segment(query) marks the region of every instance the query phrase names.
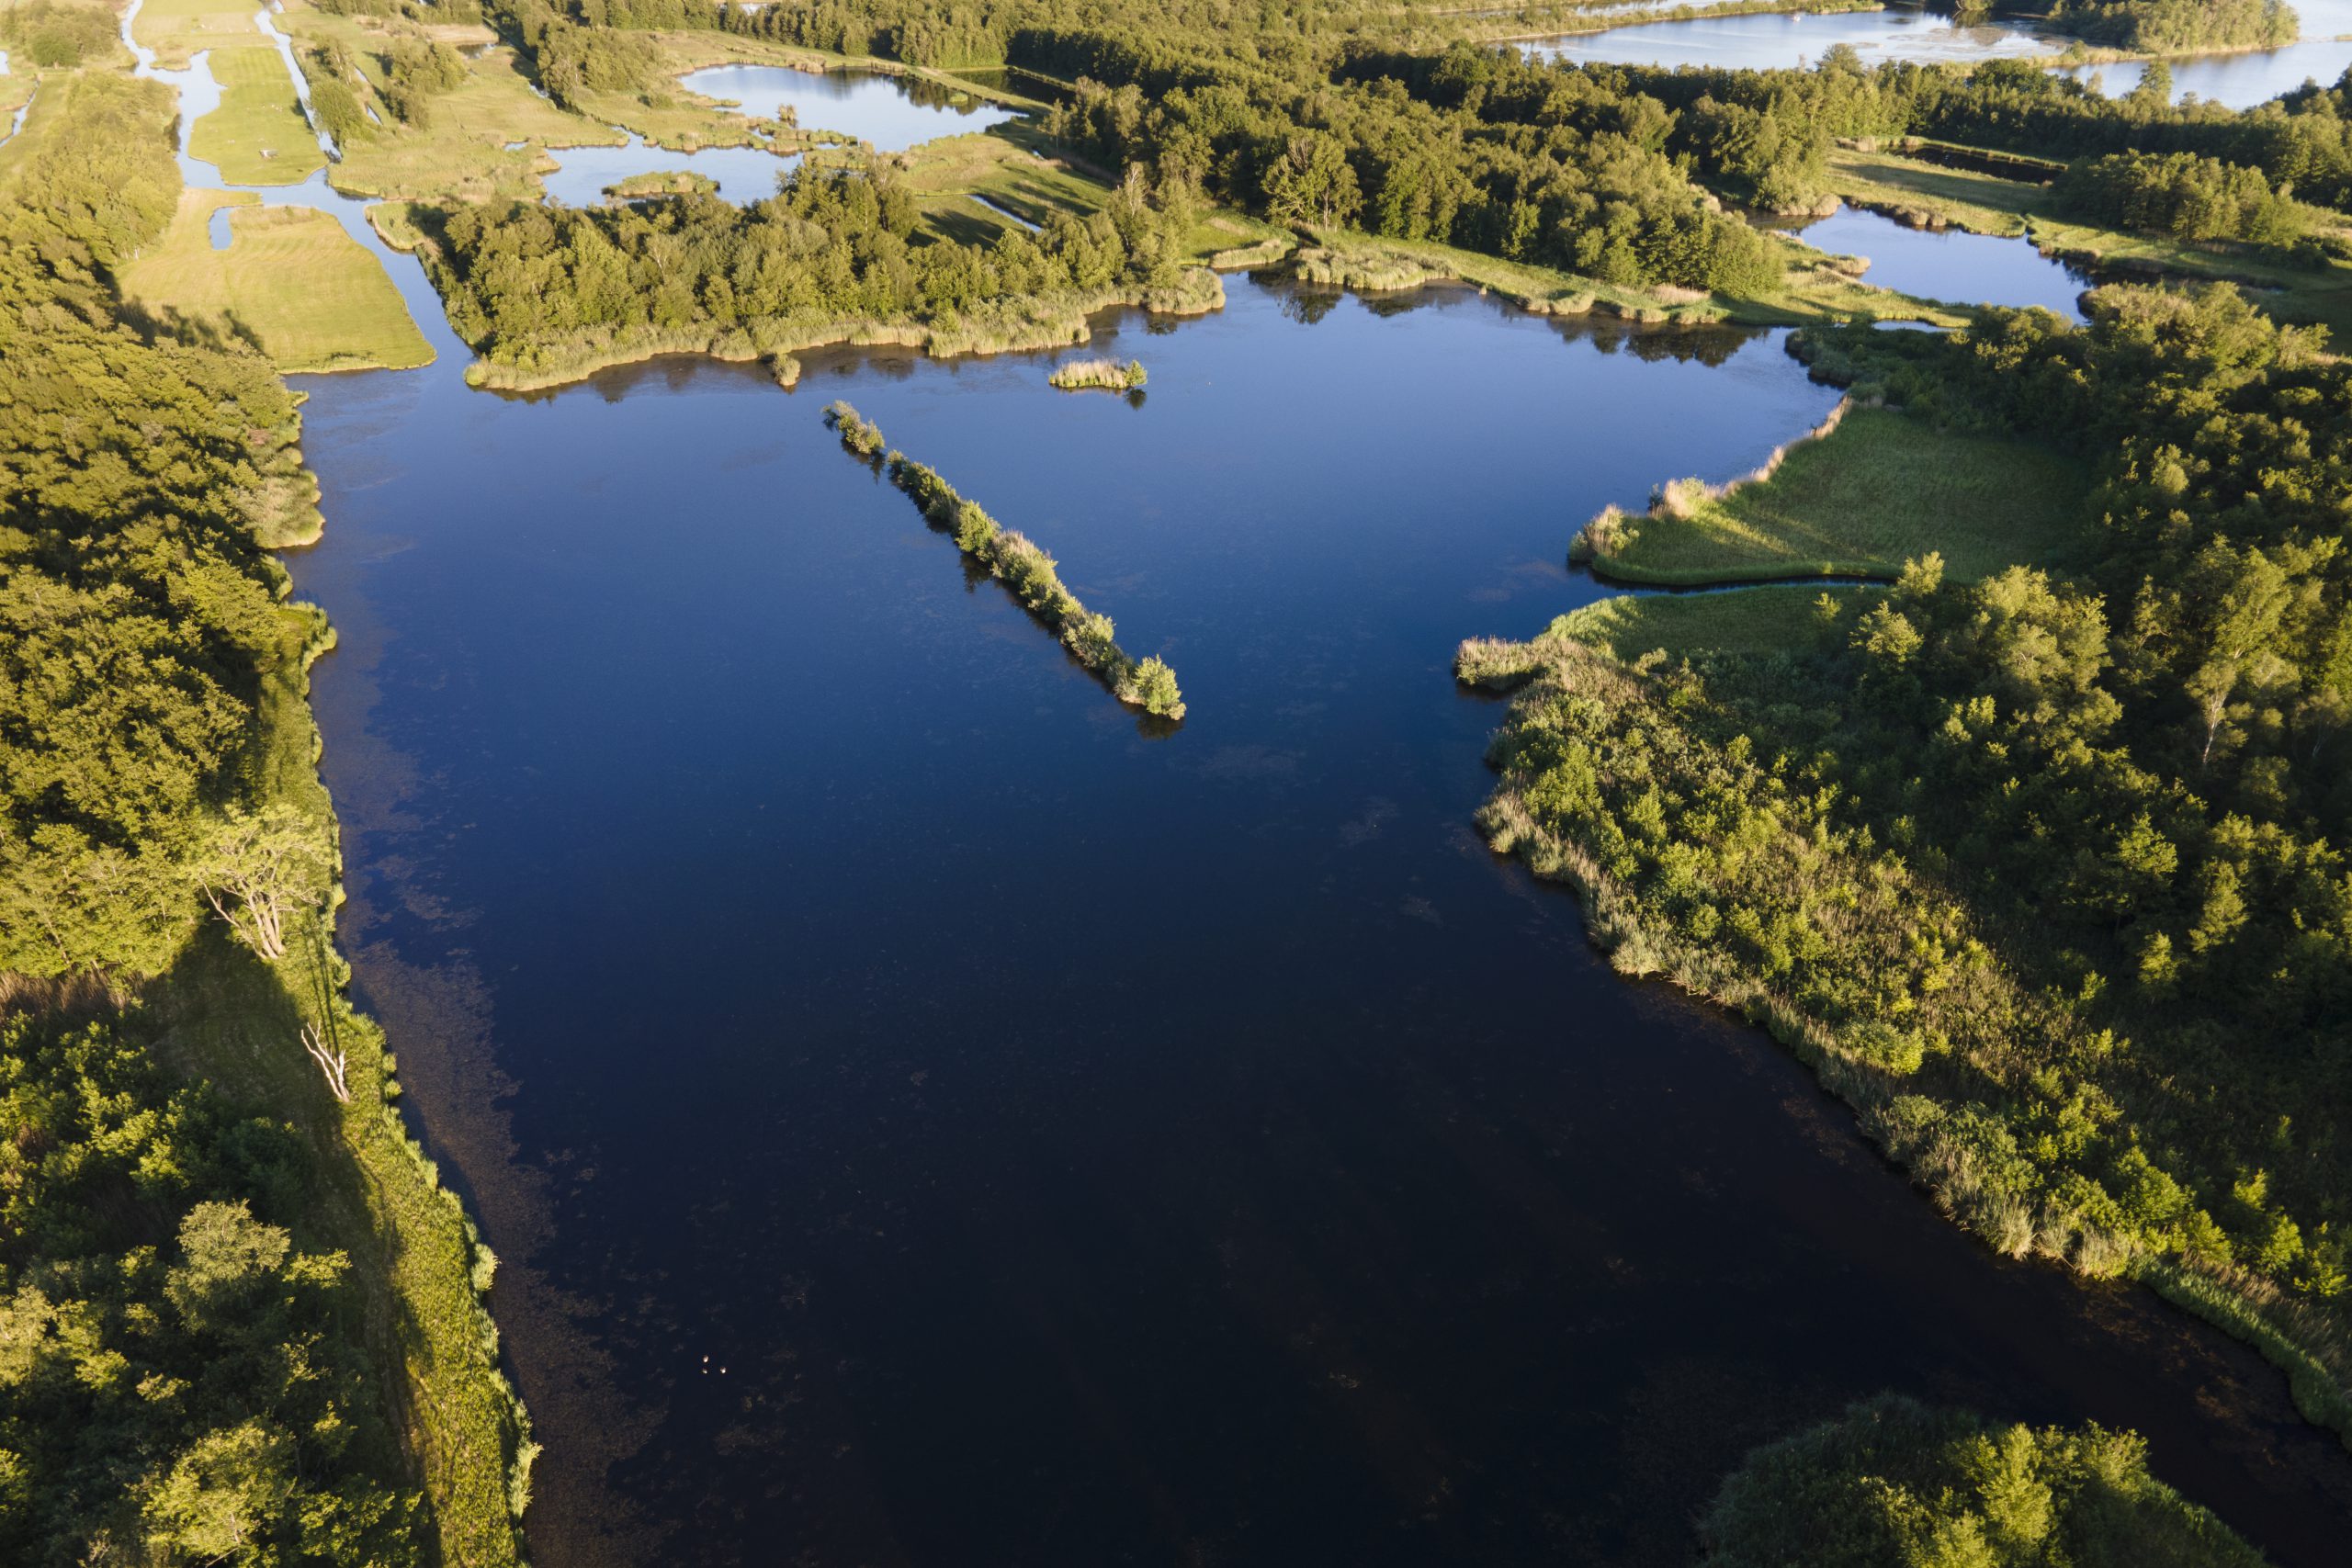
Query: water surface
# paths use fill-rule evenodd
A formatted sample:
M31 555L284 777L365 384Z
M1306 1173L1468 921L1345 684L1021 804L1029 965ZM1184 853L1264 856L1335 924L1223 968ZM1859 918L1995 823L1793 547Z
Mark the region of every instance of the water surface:
M1834 254L1863 256L1871 262L1863 279L1925 299L1960 303L2048 308L2068 321L2081 321L2079 296L2094 280L2038 252L2030 240L1914 229L1875 212L1843 205L1833 217L1789 226L1809 245Z
M879 152L896 152L939 137L980 130L1015 117L1013 112L975 96L957 93L922 78L862 72L811 73L774 66L728 65L695 71L680 78L686 88L711 97L735 101L743 113L770 118L790 108L800 130L835 131L867 141Z
M690 172L714 180L718 197L741 207L775 196L779 179L798 162L797 154L781 156L763 147L707 148L688 152L650 146L632 132L625 145L549 148L547 155L560 165L557 171L541 176L548 197L579 208L606 202L605 189L631 176L653 173Z
M1561 566L1575 525L1675 475L1740 472L1829 407L1773 335L1548 322L1459 291L1382 304L1236 281L1227 311L1164 333L1121 316L1093 346L1151 371L1143 406L1052 391L1046 355L942 365L898 354L814 355L795 395L751 367L664 360L526 400L465 391L453 370L307 381L306 439L331 526L293 569L342 633L314 687L355 893L346 925L362 1000L390 1030L418 1122L506 1259L494 1305L548 1449L531 1526L539 1563L1673 1563L1688 1559L1690 1516L1747 1446L1884 1386L2038 1420L2094 1418L2149 1434L2157 1467L2294 1564L2327 1562L2352 1484L2341 1449L2297 1421L2269 1368L2144 1297L1991 1258L1878 1164L1799 1069L1758 1034L1596 963L1571 900L1489 853L1470 831L1497 705L1456 692L1447 664L1464 634L1526 635L1599 590ZM1074 591L1179 671L1193 716L1167 734L1124 709L818 423L838 395L1059 558Z

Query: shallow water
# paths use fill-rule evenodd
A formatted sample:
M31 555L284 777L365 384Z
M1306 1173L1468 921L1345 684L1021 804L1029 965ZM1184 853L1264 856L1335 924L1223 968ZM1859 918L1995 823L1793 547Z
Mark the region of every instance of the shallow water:
M1933 1214L1769 1041L1593 960L1571 900L1488 853L1470 829L1498 705L1455 691L1447 661L1463 635L1527 635L1600 590L1561 565L1574 525L1669 476L1741 472L1830 405L1770 335L1551 323L1457 291L1399 307L1235 280L1227 311L1164 333L1121 316L1092 347L1150 369L1143 405L1051 390L1048 355L941 365L898 354L817 355L792 396L752 368L664 360L526 400L466 392L451 371L307 381L306 447L325 488L328 537L292 567L342 632L315 684L355 897L346 919L361 1001L390 1028L418 1121L506 1258L495 1306L548 1449L531 1528L541 1563L1678 1562L1692 1512L1746 1446L1884 1386L2037 1419L2096 1419L2148 1432L2158 1467L2294 1563L2324 1562L2352 1464L2292 1416L2275 1372L2145 1298L1992 1258ZM1179 671L1193 716L1171 735L1137 722L819 423L837 395L1059 558L1076 592Z
M688 89L716 98L737 101L741 112L771 118L789 107L799 130L836 131L867 141L878 152L895 152L940 137L980 130L1014 118L1014 113L975 96L955 94L925 80L865 72L810 73L773 66L729 65L696 71L680 79Z
M2040 254L2029 240L1912 229L1881 214L1843 206L1833 217L1788 226L1807 243L1828 253L1866 257L1871 262L1863 280L1927 299L1962 304L1995 304L2014 307L2040 306L2075 322L2082 320L2078 296L2094 283L2089 277Z

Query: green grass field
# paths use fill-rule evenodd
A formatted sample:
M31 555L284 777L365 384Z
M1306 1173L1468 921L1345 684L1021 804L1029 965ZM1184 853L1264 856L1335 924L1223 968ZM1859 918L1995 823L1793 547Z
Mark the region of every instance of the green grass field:
M407 368L431 362L432 352L381 265L329 215L306 209L263 209L250 193L183 191L177 214L164 242L124 269L123 292L161 322L209 338L248 340L288 373L376 367ZM208 224L217 207L232 207L230 247L213 250Z
M1857 596L1879 594L1882 591L1850 586L1826 590L1813 585L1758 585L1722 592L1621 595L1579 609L1559 618L1546 635L1566 637L1606 649L1628 661L1657 649L1677 657L1703 649L1758 655L1810 646L1819 635L1815 604L1824 591L1847 603L1840 619L1849 621Z
M215 164L232 185L297 185L325 165L326 158L303 115L283 60L257 33L249 32L254 47L213 47L209 65L223 91L220 107L197 120L190 133L189 152L194 158Z
M1983 577L2013 564L2048 559L2071 543L2088 479L2078 463L2041 446L2017 441L1940 432L1894 411L1857 407L1828 437L1794 446L1772 478L1691 503L1681 516L1664 507L1625 522L1620 544L1595 556L1594 570L1622 581L1681 585L1834 575L1894 577L1906 559L1937 550L1954 578Z
M267 44L252 22L260 2L248 6L238 0L144 0L132 32L139 43L156 51L159 64L168 68L184 67L194 53L209 49Z

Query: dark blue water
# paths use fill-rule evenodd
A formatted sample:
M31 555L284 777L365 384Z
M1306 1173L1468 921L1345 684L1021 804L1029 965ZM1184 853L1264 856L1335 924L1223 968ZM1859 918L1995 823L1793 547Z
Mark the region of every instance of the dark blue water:
M2094 1418L2149 1434L2157 1467L2292 1563L2328 1562L2352 1489L2342 1450L2296 1421L2274 1371L2147 1298L1994 1259L1934 1215L1768 1040L1591 958L1572 900L1488 853L1470 830L1498 706L1455 691L1448 659L1463 635L1530 633L1596 590L1560 564L1576 525L1673 475L1741 472L1829 406L1770 336L1554 325L1457 292L1405 310L1235 281L1226 311L1162 334L1125 317L1097 346L1149 368L1142 406L1049 389L1045 355L956 364L817 355L792 396L753 368L667 360L526 400L465 391L452 355L429 372L308 380L307 434L330 530L293 568L342 632L315 685L355 896L345 925L364 1002L390 1030L413 1115L505 1257L494 1305L547 1447L531 1531L539 1564L1668 1563L1688 1558L1690 1517L1746 1448L1884 1386L2040 1420ZM1170 658L1192 710L1173 735L1148 732L820 426L820 407L842 394L1005 521L1042 540L1131 651Z

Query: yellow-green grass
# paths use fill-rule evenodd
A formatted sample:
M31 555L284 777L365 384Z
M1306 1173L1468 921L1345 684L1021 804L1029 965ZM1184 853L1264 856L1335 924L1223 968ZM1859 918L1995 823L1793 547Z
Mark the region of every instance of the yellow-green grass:
M1846 622L1886 591L1876 587L1764 584L1712 592L1618 595L1556 617L1545 630L1525 642L1481 637L1465 640L1457 650L1454 673L1461 682L1497 692L1517 689L1564 657L1569 643L1597 649L1628 663L1657 651L1674 660L1706 651L1749 655L1803 651L1822 647L1825 626ZM1826 595L1835 615L1825 618L1820 603Z
M124 295L161 322L208 339L249 341L287 373L378 367L405 369L430 362L433 354L379 262L327 214L304 208L261 208L253 193L187 190L164 240L123 270ZM230 206L230 247L213 250L208 231L213 212Z
M2283 321L2326 326L2335 345L2352 344L2352 264L2336 261L2317 268L2289 265L2259 247L2222 243L2200 243L2120 232L2069 221L2053 213L2054 198L2048 187L1935 165L1891 153L1840 151L1829 158L1830 186L1845 200L1879 210L1926 214L1973 232L1999 235L2028 234L2041 252L2084 261L2111 280L2160 276L2239 283L2259 307Z
M1657 649L1677 658L1703 650L1757 654L1813 647L1820 637L1819 597L1826 591L1842 604L1840 619L1850 619L1857 595L1877 595L1883 591L1851 587L1824 589L1816 585L1765 584L1712 592L1661 593L1616 596L1579 609L1557 619L1548 634L1605 649L1627 661Z
M1950 576L1968 580L2062 553L2076 537L2088 478L2079 462L2035 443L1941 431L1895 411L1858 407L1828 435L1792 446L1771 476L1711 496L1687 480L1645 516L1596 522L1588 536L1594 570L1620 581L1683 585L1823 576L1894 577L1907 558L1940 552Z
M208 63L223 91L220 106L196 121L190 132L190 156L215 165L232 185L297 185L325 165L326 158L303 114L285 62L275 48L255 37L261 47L215 48Z
M145 0L133 24L133 36L140 44L155 51L160 65L169 68L184 67L195 53L212 49L257 48L275 50L254 25L253 17L263 0L247 5L239 0ZM283 77L283 63L277 65Z

